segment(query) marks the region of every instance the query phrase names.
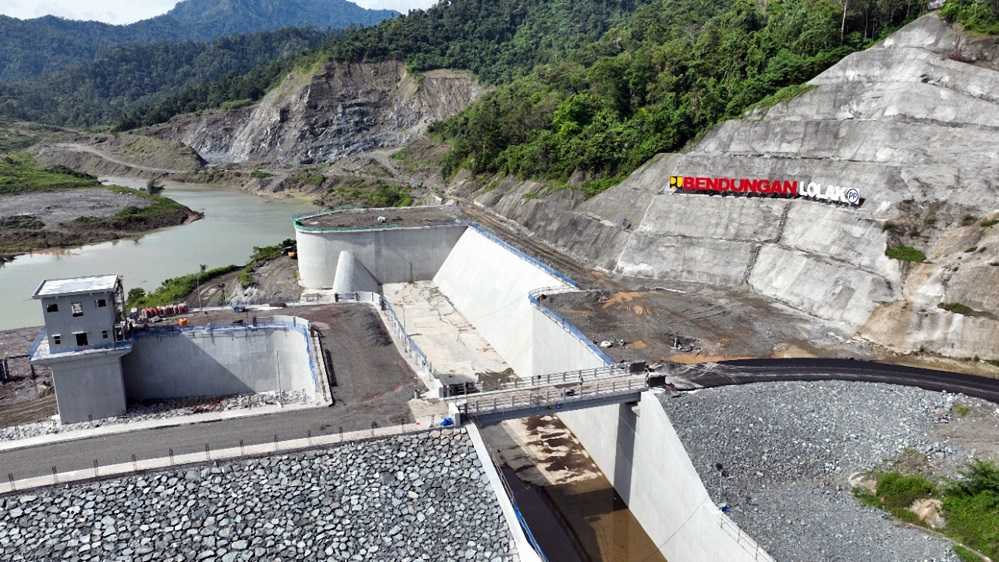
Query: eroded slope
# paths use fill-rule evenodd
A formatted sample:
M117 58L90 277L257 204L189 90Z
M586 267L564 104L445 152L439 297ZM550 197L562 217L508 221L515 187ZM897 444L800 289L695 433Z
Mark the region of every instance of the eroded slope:
M412 74L399 62L375 63L328 63L317 71L301 69L294 72L257 104L231 110L181 116L143 132L157 137L179 141L193 148L205 159L215 164L254 162L288 165L327 162L358 152L401 145L423 132L430 123L452 116L466 107L482 92L476 80L467 72L436 70L417 75Z

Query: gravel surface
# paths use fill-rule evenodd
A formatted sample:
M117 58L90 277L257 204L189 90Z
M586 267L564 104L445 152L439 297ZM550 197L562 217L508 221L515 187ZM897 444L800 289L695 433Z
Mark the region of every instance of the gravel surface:
M703 390L677 398L663 397L664 406L715 503L731 505L731 517L779 561L902 561L957 560L948 542L896 524L879 511L861 506L852 496L848 479L852 473L889 465L904 451L917 450L938 466L958 467L971 455L956 445L932 439L932 430L951 421L951 409L958 396L889 385L840 382L817 383L770 383ZM980 403L962 396L961 403Z
M54 420L8 427L0 429L0 441L10 441L66 432L93 429L104 426L156 420L163 420L175 417L278 405L308 404L309 400L305 392L295 391L285 391L278 393L265 393L233 396L219 399L196 399L172 400L132 406L124 416L72 424L61 424Z
M207 562L331 560L382 561L501 561L512 545L502 514L468 437L462 432L442 432L340 446L331 450L146 475L0 499L0 558L9 561L203 561Z
M0 197L0 216L28 215L37 217L50 227L71 221L81 216L108 217L129 206L143 208L152 203L138 196L120 193L99 187L22 194Z

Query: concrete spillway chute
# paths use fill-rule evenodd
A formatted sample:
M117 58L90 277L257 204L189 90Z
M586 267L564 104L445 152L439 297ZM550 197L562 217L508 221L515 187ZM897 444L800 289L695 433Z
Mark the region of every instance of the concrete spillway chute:
M348 251L341 251L338 258L333 285L334 293L343 294L357 292L365 292L380 293L380 285L377 280L360 261L356 259L353 253Z

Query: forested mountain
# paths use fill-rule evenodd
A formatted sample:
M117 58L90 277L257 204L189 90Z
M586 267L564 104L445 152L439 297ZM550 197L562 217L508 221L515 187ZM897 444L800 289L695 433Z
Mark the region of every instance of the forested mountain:
M617 176L629 173L656 153L676 151L721 120L736 117L756 103L770 103L806 91L802 84L855 50L864 48L880 35L917 16L922 9L907 0L884 0L842 3L838 0L784 0L761 3L750 0L657 0L642 7L595 42L576 50L563 60L536 67L533 72L495 90L466 111L436 128L453 147L446 167L451 171L464 166L477 173L505 173L560 182L575 176L589 180L586 187L593 192L612 184Z
M472 70L486 83L499 84L527 73L538 64L555 61L574 50L598 40L607 30L650 0L448 0L427 10L415 11L372 27L347 31L330 42L322 49L304 56L297 64L304 65L323 60L362 61L401 60L417 71L444 68ZM227 101L255 99L286 74L290 67L288 61L279 61L239 77L231 76L181 91L135 113L120 125L125 129L162 122L175 115L217 106Z
M71 21L50 16L31 20L20 20L0 15L0 81L31 78L108 55L110 49L130 45L183 41L207 41L224 36L294 27L307 27L321 29L342 29L347 27L372 25L399 14L386 10L366 10L347 0L184 0L167 14L125 26L117 26L94 22Z
M306 59L357 61L400 59L416 70L447 67L468 69L499 88L461 114L436 128L452 146L448 170L466 167L477 173L505 173L562 183L577 175L591 191L599 190L659 152L677 150L721 120L736 116L757 103L769 103L805 91L803 83L850 53L867 46L880 35L917 16L922 8L909 0L867 0L845 3L835 0L784 0L761 3L751 0L499 0L452 0L429 10L390 20L372 28L349 31ZM273 65L243 77L200 86L169 98L126 121L125 126L151 124L175 115L246 97L249 90L264 91L259 81L280 79L287 69Z
M329 39L329 32L305 29L284 30L222 38L209 43L185 42L127 46L111 50L91 63L51 72L35 80L0 83L0 115L23 120L84 127L121 121L179 90L183 90L227 76L241 76L262 65L287 60L319 46ZM247 91L247 97L263 91Z

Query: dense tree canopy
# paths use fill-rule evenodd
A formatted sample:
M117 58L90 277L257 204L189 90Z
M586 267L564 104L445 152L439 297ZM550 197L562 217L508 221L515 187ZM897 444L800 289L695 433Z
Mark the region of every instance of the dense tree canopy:
M158 102L133 113L119 125L124 129L161 122L177 114L204 109L239 100L257 100L295 65L310 65L323 60L361 61L401 60L417 71L439 68L470 69L486 82L498 84L527 73L537 64L556 60L563 55L600 38L606 30L649 0L446 0L427 10L416 10L405 16L386 21L377 26L350 30L331 39L322 49L304 56L295 62L279 61L257 68L243 76L230 76L177 91Z
M309 30L284 30L219 39L208 44L188 42L130 46L116 49L90 63L51 73L40 79L21 82L0 83L0 114L18 119L78 126L89 126L127 120L134 114L147 111L177 90L186 90L225 76L234 81L248 72L272 61L285 61L322 44L329 36L324 32ZM248 97L261 93L254 90L240 93Z
M958 22L972 31L993 35L999 35L999 0L948 0L941 11L947 19Z
M915 6L898 0L848 6L844 24L844 5L835 0L772 0L764 5L751 0L660 0L639 8L631 17L610 29L600 40L577 49L567 58L538 66L533 72L495 90L463 113L436 128L453 146L447 165L448 171L464 166L476 173L505 173L564 182L577 172L592 180L587 187L594 191L610 184L605 179L629 173L655 153L677 150L721 120L739 115L755 104L785 98L806 90L800 85L849 53L867 45L873 37L915 15Z

